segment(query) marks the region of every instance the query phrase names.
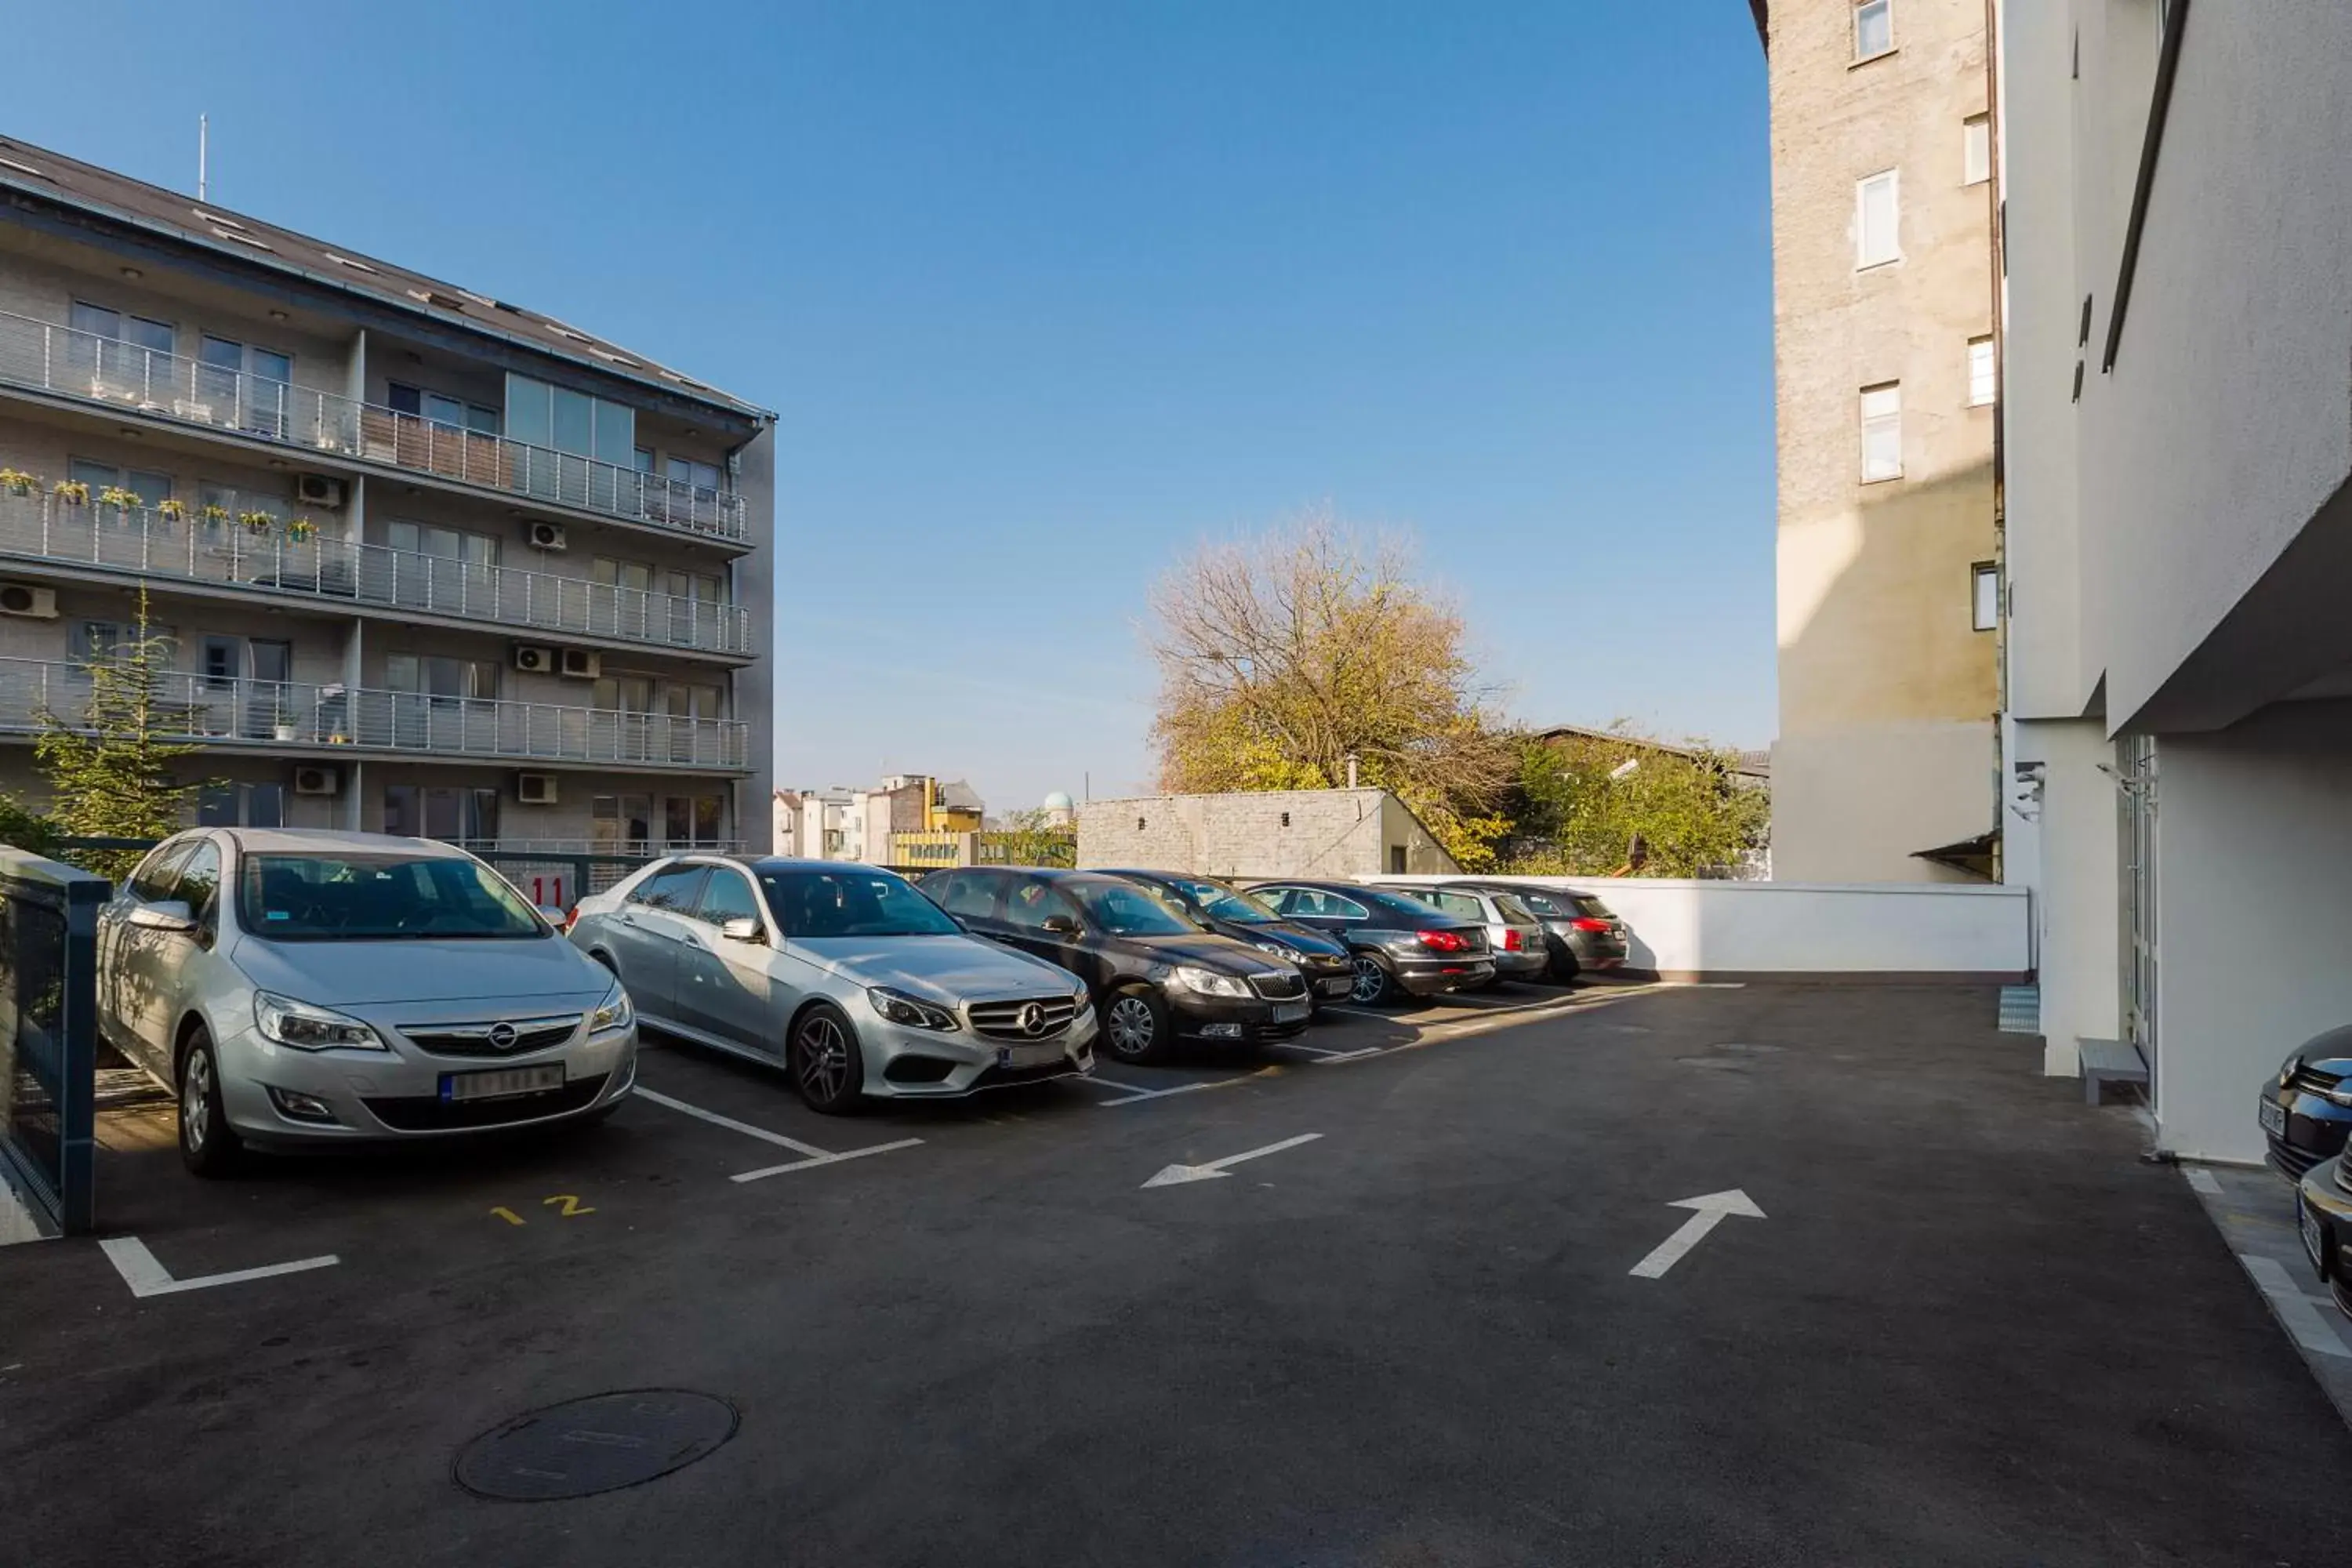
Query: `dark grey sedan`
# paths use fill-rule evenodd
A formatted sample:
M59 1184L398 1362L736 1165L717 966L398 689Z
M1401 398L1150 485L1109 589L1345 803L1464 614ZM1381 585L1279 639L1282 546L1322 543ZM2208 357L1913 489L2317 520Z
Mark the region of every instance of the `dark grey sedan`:
M1492 981L1496 973L1484 924L1450 914L1418 898L1352 883L1316 881L1281 881L1258 884L1248 889L1286 919L1339 939L1349 946L1354 972L1350 999L1363 1006L1479 987Z
M1443 885L1483 891L1507 893L1526 907L1542 925L1549 955L1551 978L1566 984L1584 972L1605 973L1623 967L1628 955L1628 928L1600 898L1590 894L1525 885L1464 880Z

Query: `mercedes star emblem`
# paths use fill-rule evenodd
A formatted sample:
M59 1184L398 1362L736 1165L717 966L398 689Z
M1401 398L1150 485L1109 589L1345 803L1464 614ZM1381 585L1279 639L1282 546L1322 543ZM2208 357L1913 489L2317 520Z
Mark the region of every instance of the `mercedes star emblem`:
M1024 1033L1033 1037L1041 1034L1045 1027L1045 1014L1041 1005L1032 1001L1022 1007L1017 1016L1019 1026Z

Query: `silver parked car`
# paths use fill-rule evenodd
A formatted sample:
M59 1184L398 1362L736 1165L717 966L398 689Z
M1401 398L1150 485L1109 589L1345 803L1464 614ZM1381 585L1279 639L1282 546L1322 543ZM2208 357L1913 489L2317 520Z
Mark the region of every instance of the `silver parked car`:
M1464 921L1485 926L1495 974L1488 985L1503 979L1529 981L1542 978L1550 966L1550 955L1542 922L1512 894L1505 890L1467 886L1440 886L1373 883L1391 891L1423 900Z
M98 916L99 1026L107 1040L178 1094L182 1158L201 1176L230 1170L246 1146L407 1140L602 1116L635 1086L636 1037L629 1000L613 976L588 961L488 866L451 846L361 833L218 828L180 834L152 850Z
M572 942L621 975L647 1025L688 1039L784 1067L810 1107L831 1115L853 1110L864 1097L935 1098L1092 1071L1096 1017L1087 991L1061 968L975 937L898 875L852 863L686 855L655 862L610 891L580 901L571 931Z

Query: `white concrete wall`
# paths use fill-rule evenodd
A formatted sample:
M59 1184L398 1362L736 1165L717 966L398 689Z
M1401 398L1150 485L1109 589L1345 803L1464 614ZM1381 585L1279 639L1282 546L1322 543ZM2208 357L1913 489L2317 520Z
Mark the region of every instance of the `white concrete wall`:
M2254 1162L2263 1154L2252 1097L2291 1049L2314 1034L2352 1020L2352 702L2282 704L2222 734L2166 736L2158 746L2158 983L2154 1101L2162 1145L2185 1157Z
M1165 795L1087 802L1077 810L1077 865L1170 869L1227 877L1371 877L1386 873L1393 848L1403 848L1406 867L1413 873L1446 873L1456 868L1409 809L1378 788Z
M2039 765L2040 788L2025 800L2012 788L2006 816L2005 874L2011 885L2032 888L2045 1072L2063 1077L2079 1073L2079 1040L2121 1038L2117 783L2110 772L2115 750L2097 720L2020 721L2011 728L2011 755L2016 763Z
M1675 977L1846 974L1966 979L2021 976L2030 965L2030 899L2024 889L1985 885L1832 885L1651 879L1501 878L1492 879L1595 894L1625 921L1632 933L1628 964Z
M1772 747L1772 861L1775 877L1806 882L1974 882L1965 872L1915 858L1914 853L1985 834L1992 826L1993 721L1990 710L1980 721L1888 723L1835 732L1798 735L1784 732Z

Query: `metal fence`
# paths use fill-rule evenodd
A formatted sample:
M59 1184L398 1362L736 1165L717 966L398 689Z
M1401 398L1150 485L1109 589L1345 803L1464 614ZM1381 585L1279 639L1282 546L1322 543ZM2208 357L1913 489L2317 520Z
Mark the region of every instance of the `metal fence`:
M0 845L0 1158L52 1226L67 1235L87 1232L93 1225L96 982L95 924L97 909L111 893L108 880L68 865Z
M632 853L532 845L502 848L478 843L457 845L489 865L534 906L569 910L581 898L607 890L651 860L673 852L719 852L711 846L643 846ZM54 850L60 859L88 866L131 865L160 839L74 837L58 840Z

